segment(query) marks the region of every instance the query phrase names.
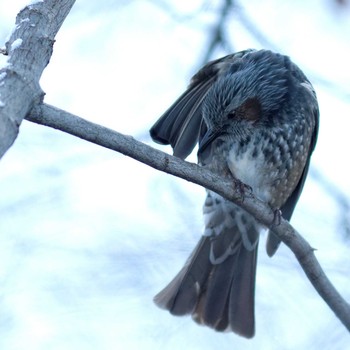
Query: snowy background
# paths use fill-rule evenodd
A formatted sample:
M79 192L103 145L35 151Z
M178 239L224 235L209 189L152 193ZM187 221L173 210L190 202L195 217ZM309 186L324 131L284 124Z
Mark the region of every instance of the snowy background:
M272 260L266 256L263 236L259 254L256 294L256 337L251 341L232 334L221 334L197 325L188 317L176 318L154 306L152 298L178 271L202 233L201 207L205 192L202 188L158 172L121 155L57 131L24 121L16 142L0 162L0 349L201 349L350 349L350 335L313 289L290 251L283 245ZM96 1L86 0L77 2L56 38L53 57L41 80L46 102L151 144L147 131L151 125L185 88L191 76L202 63L220 2L199 0L183 1ZM314 176L310 177L293 218L292 223L317 250L316 255L331 280L346 299L350 301L350 240L346 236L346 220L349 216L350 188L349 184L350 114L350 9L346 1L308 1L248 0L240 3L240 11L232 11L226 32L233 50L266 47L290 55L312 81L318 94L321 113L319 141L312 163ZM1 0L0 5L0 43L1 47L14 26L15 16L28 0ZM248 18L270 42L259 40L250 32ZM343 205L333 198L337 190L343 194ZM328 180L328 187L319 184L317 173ZM227 53L217 50L215 57Z

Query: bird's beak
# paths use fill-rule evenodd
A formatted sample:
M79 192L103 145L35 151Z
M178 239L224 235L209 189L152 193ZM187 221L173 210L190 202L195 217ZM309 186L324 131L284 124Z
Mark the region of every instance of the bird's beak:
M220 130L207 130L207 131L204 135L199 141L199 144L198 153L204 153L209 145L218 137L223 134L225 134Z

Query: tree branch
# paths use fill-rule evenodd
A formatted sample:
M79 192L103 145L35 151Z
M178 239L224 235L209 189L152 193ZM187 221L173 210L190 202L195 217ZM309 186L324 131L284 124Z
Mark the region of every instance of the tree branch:
M7 66L0 70L0 159L13 143L18 133L19 125L35 103L40 103L44 95L39 85L39 80L43 71L50 59L53 50L54 38L73 5L76 0L45 0L26 7L17 15L15 28L6 44L6 53L9 57Z
M40 104L35 106L26 117L27 120L54 128L115 151L122 153L156 169L176 176L197 184L216 192L227 199L235 203L250 213L259 221L271 229L275 213L269 206L255 197L249 190L245 190L242 198L242 187L238 183L233 183L204 168L192 163L187 162L146 145L134 139L130 136L126 136L112 130L85 120L62 110L46 104ZM292 250L310 281L320 295L343 323L348 330L350 330L350 305L344 300L331 283L322 269L315 256L313 248L307 242L287 221L282 218L280 224L272 227L275 234Z
M209 40L206 51L203 55L199 68L200 68L211 60L214 52L216 48L220 46L227 49L225 51L233 52L230 41L226 37L226 32L225 28L230 14L233 10L235 6L234 4L234 0L223 0L222 5L218 13L217 19L215 23L209 33Z

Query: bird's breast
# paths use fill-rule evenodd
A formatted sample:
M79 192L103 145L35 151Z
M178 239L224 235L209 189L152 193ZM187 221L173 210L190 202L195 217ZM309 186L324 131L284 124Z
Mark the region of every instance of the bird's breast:
M292 140L289 132L280 132L272 131L262 135L258 134L250 139L249 143L243 146L238 142L233 142L229 148L227 159L227 164L233 176L252 187L254 193L257 197L275 207L280 207L292 193L298 182L304 168L307 156L308 148L302 141L295 138Z
M265 182L269 182L267 178L267 169L262 151L260 145L249 145L243 150L241 146L234 143L230 149L228 154L227 163L230 170L234 177L240 180L251 187L256 195L261 199L268 202L270 201L270 186ZM269 175L271 181L271 176L275 177L273 173Z

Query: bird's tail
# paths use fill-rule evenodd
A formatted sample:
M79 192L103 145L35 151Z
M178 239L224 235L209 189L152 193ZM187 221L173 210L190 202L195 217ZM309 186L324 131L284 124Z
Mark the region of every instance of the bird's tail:
M257 256L257 242L251 249L247 249L238 230L239 226L235 225L229 229L223 228L218 236L203 236L182 269L175 277L154 299L155 303L160 307L169 310L171 314L176 315L191 314L195 321L213 328L218 331L231 331L248 338L253 337L255 332L254 309L254 297Z

